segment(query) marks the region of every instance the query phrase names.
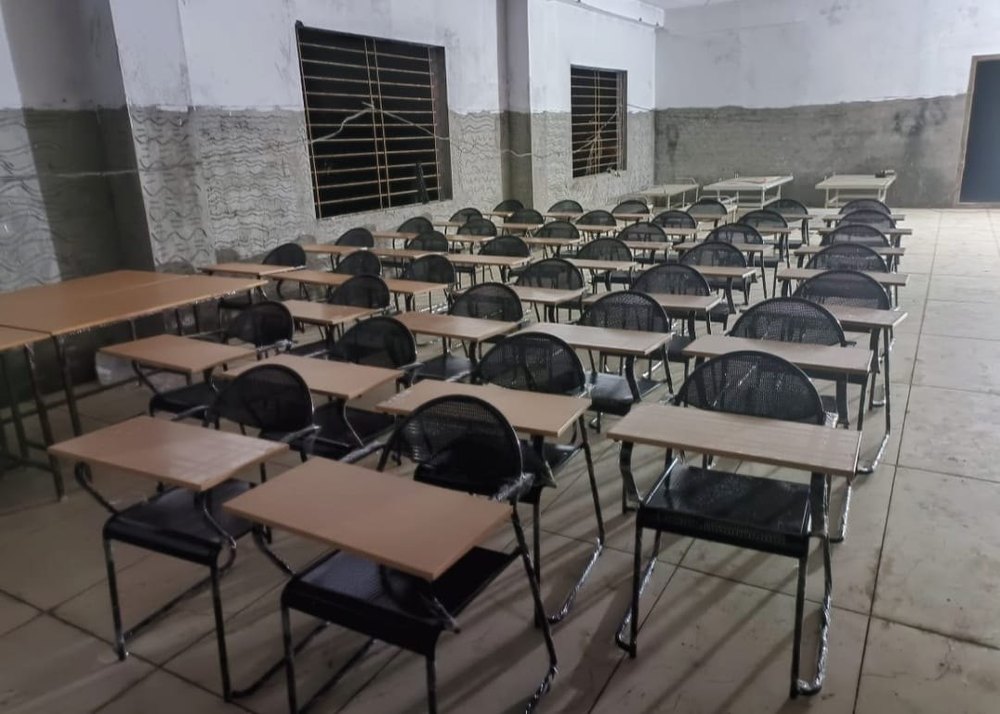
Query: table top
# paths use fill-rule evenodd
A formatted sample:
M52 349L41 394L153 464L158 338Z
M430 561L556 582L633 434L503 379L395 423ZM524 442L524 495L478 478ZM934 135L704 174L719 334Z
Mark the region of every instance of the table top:
M432 225L438 227L444 227L446 228L451 227L458 228L463 226L468 221L461 221L445 219L432 219Z
M531 223L509 222L505 222L499 226L502 231L531 231L535 230L543 225L542 223Z
M576 267L583 270L608 271L622 271L626 272L635 269L638 264L634 261L625 261L590 259L567 258L567 261Z
M170 334L163 334L155 336L111 345L101 348L99 352L153 367L188 374L196 374L224 364L255 356L256 352L253 347L225 344Z
M848 477L855 475L862 434L855 430L835 429L829 427L667 405L644 403L636 406L608 431L608 436L614 440L682 450L777 466Z
M0 352L29 345L42 340L50 338L48 334L31 330L27 330L0 326Z
M542 322L527 326L523 332L539 332L559 337L575 348L589 349L605 353L626 356L646 356L664 345L672 337L672 333L658 333L635 330L625 330L569 324Z
M394 381L403 375L397 370L287 354L280 354L235 368L219 375L221 377L234 377L253 367L269 364L276 364L286 366L299 374L312 392L323 395L346 400L355 399L384 384Z
M168 282L184 278L185 275L173 273L160 273L151 271L119 270L60 282L38 285L10 292L0 293L0 311L4 314L19 312L23 309L34 309L41 304L51 309L61 309L66 305L71 305L79 300L150 284Z
M770 176L741 176L722 180L703 186L703 190L710 191L743 191L764 190L777 187L792 181L794 176L788 175L774 175Z
M379 311L373 309L293 299L285 300L283 304L288 308L294 319L305 323L329 326L339 325L368 316Z
M257 279L189 275L87 296L74 299L45 299L20 305L16 311L8 311L6 305L0 304L3 315L0 322L7 326L40 331L57 336L111 324L252 289L265 283Z
M697 313L704 313L722 302L723 296L713 294L707 296L659 293L643 293L652 298L668 312L680 312L689 311ZM589 295L583 299L583 304L588 306L604 296L619 291L613 291L610 293L606 292Z
M507 256L502 256L475 254L450 254L446 257L455 265L490 266L496 266L510 268L515 268L525 265L532 261L531 257Z
M825 214L820 217L827 223L838 222L844 219L848 214L833 213L831 214ZM889 216L892 220L897 221L905 220L906 214L903 213L891 212Z
M727 212L724 216L708 210L700 210L696 207L690 207L685 211L697 221L701 222L726 220L729 215L737 210L736 204L726 205Z
M699 184L694 182L686 183L671 183L652 186L639 192L640 195L653 197L670 196L678 195L699 188Z
M579 298L586 292L586 288L572 289L540 288L528 286L508 285L523 302L533 303L542 305L555 306L574 301Z
M324 254L342 256L362 250L366 248L358 246L338 245L331 242L326 244L304 244L301 246L306 253Z
M704 335L698 337L683 350L684 354L696 357L711 358L734 351L749 350L764 352L784 358L802 369L837 374L865 375L870 371L872 360L872 351L866 347L854 346L837 346L819 345L735 337L724 335Z
M836 189L851 190L849 189L872 190L889 188L897 178L895 174L883 177L879 177L869 174L860 175L856 174L845 174L839 175L835 174L819 182L814 187L819 190Z
M282 274L280 279L300 282L306 284L334 287L341 285L353 276L346 274L334 273L327 271L312 270L304 269ZM444 284L432 283L392 278L385 278L385 282L390 292L402 294L416 295L437 290L444 290L451 286Z
M251 521L293 533L374 561L428 581L436 580L470 550L496 531L510 517L510 505L418 482L402 476L320 458L313 458L224 503L226 510Z
M200 267L201 272L211 275L219 273L257 277L264 277L298 269L303 266L287 266L245 262L226 262Z
M483 399L498 409L517 431L530 435L557 438L569 430L590 405L590 400L586 398L507 389L492 385L480 385L432 380L423 380L376 406L376 410L391 414L405 416L432 399L445 396L471 396Z
M665 234L669 236L691 237L697 235L698 231L697 227L684 227L680 226L674 227L670 227L660 226Z
M879 228L880 231L887 236L909 236L913 234L913 229L904 227L897 227L893 228ZM836 229L825 227L817 229L817 233L821 235L825 235Z
M908 281L908 274L904 273L890 272L880 272L862 271L884 286L893 287L898 287L905 286ZM799 280L804 280L826 272L827 270L802 268L785 268L778 271L777 275L777 279L782 281Z
M50 446L49 452L66 460L111 468L194 491L206 491L231 478L244 469L266 461L286 451L288 446L282 443L204 427L145 416L136 417Z
M651 216L650 212L638 213L621 212L613 214L616 219L622 221L643 221L648 220Z
M405 312L396 315L396 319L407 327L411 332L442 337L473 341L481 341L516 330L519 323L493 320L426 312Z
M757 268L750 266L745 267L733 266L701 265L691 265L691 267L707 278L722 278L743 279L752 277L756 274Z
M773 251L775 246L773 244L761 243L754 243L734 242L730 244L745 253L763 253L769 251ZM672 245L674 249L679 252L684 252L692 249L702 244L702 242L685 242Z
M532 246L548 247L555 246L578 246L584 241L583 237L574 239L551 237L525 236L521 238L527 245Z
M837 318L845 329L858 330L869 330L877 328L893 328L905 320L909 314L905 311L899 310L869 308L828 304L823 306Z
M674 243L667 241L637 241L628 240L622 241L632 252L644 252L669 251L672 247Z
M905 255L906 249L903 247L887 246L869 246L878 254L885 257L893 256L898 257ZM830 246L820 245L804 245L792 251L795 256L807 256L815 254Z
M618 229L617 226L613 226L597 224L584 224L576 223L575 225L579 231L587 233L601 233L612 232L617 233ZM648 214L642 214L641 217L648 218Z
M543 217L559 220L572 220L583 214L583 212L573 211L555 211L553 212L547 212L543 213Z
M372 231L372 235L374 239L393 240L408 240L416 237L419 234L412 232L382 231Z

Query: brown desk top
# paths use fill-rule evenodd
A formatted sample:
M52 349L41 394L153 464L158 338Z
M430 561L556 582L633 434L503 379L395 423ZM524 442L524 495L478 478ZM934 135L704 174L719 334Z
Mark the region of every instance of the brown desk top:
M540 332L561 338L573 347L592 350L610 354L629 356L646 356L665 344L672 337L671 333L658 333L634 330L625 330L566 324L543 322L530 325L525 328L524 332Z
M430 255L437 254L433 251L416 249L396 248L387 248L376 247L366 249L380 257L395 258L414 260Z
M912 228L894 227L896 228L879 229L884 234L888 236L908 236L913 234ZM821 235L825 235L833 231L833 228L823 227L816 230Z
M582 237L574 239L551 237L525 236L521 239L529 246L545 247L578 246L585 240Z
M757 271L757 267L747 266L746 268L735 266L693 265L691 266L706 278L731 278L736 279L749 278L755 275Z
M736 203L733 203L726 206L728 212L724 215L720 215L714 212L704 211L700 211L690 207L686 212L693 217L696 221L703 222L722 220L725 220L730 213L734 213L737 209Z
M372 309L294 299L296 300L286 300L283 304L288 308L294 319L305 323L329 326L338 325L368 316L379 311Z
M556 212L549 212L543 213L543 217L558 220L572 220L583 214L581 212L571 211L558 211Z
M679 236L688 237L697 235L698 231L697 227L693 228L689 227L661 227L664 233L669 236Z
M621 213L613 214L617 220L626 221L641 221L648 220L652 215L648 213Z
M0 293L0 316L18 312L24 309L34 309L43 304L50 309L62 309L66 305L71 305L79 300L141 286L172 281L187 277L180 274L148 271L120 270L65 281L34 286L6 293ZM1 316L0 323L6 324Z
M499 230L506 232L509 231L532 231L537 229L543 225L542 223L505 222L499 225Z
M277 364L285 366L298 373L312 392L326 396L347 400L355 399L384 384L395 380L402 376L402 371L288 354L281 354L235 368L219 375L219 377L234 377L250 368L267 364Z
M845 218L848 214L827 214L820 216L826 223L838 222ZM889 217L895 221L905 220L907 214L892 212Z
M480 385L432 380L424 380L376 406L376 410L395 415L407 415L423 404L438 397L459 395L478 397L488 402L498 409L517 431L527 434L555 438L565 433L590 405L590 400L586 398L513 390L491 385Z
M617 226L613 226L594 224L580 224L578 223L573 225L575 225L579 231L587 233L617 233L618 230Z
M828 310L839 320L845 329L862 330L869 330L877 328L893 328L905 320L908 315L906 311L835 305L823 305Z
M772 244L747 243L741 242L735 242L730 244L744 253L759 253L763 254L764 252L773 251L775 246ZM673 244L673 249L679 252L684 252L692 249L702 244L702 242L685 242Z
M878 254L882 256L901 256L905 255L906 249L902 247L886 246L869 246ZM804 245L792 251L795 256L806 256L815 254L829 246L817 245Z
M0 326L0 352L25 346L49 338L48 334L36 331Z
M223 344L169 334L155 336L107 346L100 349L100 352L157 368L189 374L195 374L228 363L255 356L255 348L243 346Z
M372 231L372 236L376 239L399 240L408 240L414 238L419 234L411 232L381 231Z
M568 262L580 269L602 271L630 271L638 266L634 261L623 261L592 259L567 258Z
M395 293L415 296L440 290L443 291L449 289L452 285L393 278L387 278L385 281L390 292Z
M614 440L682 450L777 466L850 477L855 473L862 434L858 431L739 415L666 405L645 403L637 405L608 431L608 436Z
M711 358L734 351L747 350L761 351L781 357L805 370L812 370L840 374L850 374L863 375L870 371L872 360L872 352L867 347L855 346L834 346L807 344L736 337L725 335L702 335L684 348L683 353L695 357Z
M464 555L498 529L510 516L510 505L451 490L420 483L408 478L320 458L314 458L226 502L223 508L246 519L317 541L336 549L340 549L429 581L441 576Z
M522 267L533 260L529 257L505 256L499 256L476 254L450 254L446 257L455 265L490 266L496 266L510 268Z
M203 427L144 416L139 416L50 446L49 452L63 459L116 469L194 491L206 491L236 475L239 471L263 462L288 450L286 444Z
M280 275L282 280L296 281L301 283L331 287L339 286L354 276L317 270L297 270ZM388 278L384 280L390 292L402 294L417 295L438 290L444 290L451 286L443 284Z
M446 228L451 227L458 228L464 226L466 221L454 221L446 219L435 219L431 221L433 226L440 227L444 227Z
M218 273L223 273L237 275L244 275L254 277L264 277L298 269L292 266L270 265L260 263L238 262L225 262L201 267L199 270L210 275Z
M762 235L787 235L798 229L792 226L777 226L759 225L754 228Z
M311 253L342 256L364 249L363 247L356 246L338 245L331 243L326 244L303 244L302 247L306 253Z
M23 306L13 314L5 312L0 322L9 326L46 332L52 335L61 335L115 323L248 290L264 284L261 280L242 278L212 277L200 275L190 275L90 296L72 301L53 303L42 301Z
M632 252L668 251L672 248L672 243L668 241L635 241L630 240L626 241L622 241Z
M478 342L513 331L518 327L518 323L424 312L405 312L396 316L397 320L405 325L411 332L423 334Z
M687 311L698 313L706 312L723 301L722 296L716 295L703 296L662 293L644 293L651 297L668 312L674 311L678 312ZM617 291L605 292L586 296L583 300L584 305L592 304L602 297Z
M868 275L884 286L892 287L905 286L908 281L908 274L904 273L890 272L877 272L863 271ZM828 271L827 270L800 268L785 268L778 271L777 278L780 281L805 280Z
M586 292L586 288L572 289L543 288L524 286L508 285L523 302L554 306L563 304L578 299Z

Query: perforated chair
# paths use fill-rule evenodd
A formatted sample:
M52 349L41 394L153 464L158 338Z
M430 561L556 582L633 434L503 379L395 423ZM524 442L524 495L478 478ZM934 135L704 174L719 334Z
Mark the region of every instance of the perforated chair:
M342 257L337 263L332 272L340 274L355 275L369 275L382 276L382 263L379 257L372 252L367 250L359 250Z
M478 254L492 256L522 257L531 258L531 249L520 236L504 234L482 244ZM499 269L501 281L506 282L509 276L518 273L518 269L510 270L500 265ZM476 266L456 266L459 275L470 274L475 277ZM493 269L492 265L483 268L484 279L488 269L492 279Z
M575 224L587 226L607 226L608 230L603 232L613 233L617 227L617 220L611 212L600 209L595 209L584 213L575 220Z
M439 252L446 253L449 249L449 244L447 239L441 231L433 230L429 230L421 233L407 242L405 247L409 250L415 250Z
M784 217L790 224L796 222L800 222L800 228L801 242L805 244L809 244L809 209L801 202L795 199L789 198L777 198L764 205L763 209L778 213Z
M260 357L272 352L286 351L291 347L294 334L294 321L287 307L279 302L267 301L253 304L240 311L218 336L218 341L225 343L234 341L252 345ZM176 418L201 417L217 395L217 390L210 378L162 392L155 390L148 404L148 411L151 416L161 412L173 413Z
M714 266L747 267L748 263L745 254L731 244L719 241L706 241L683 253L679 260L681 264L691 266ZM711 319L716 322L722 322L725 327L729 315L735 313L735 305L732 294L733 287L743 290L745 304L749 302L749 287L752 280L717 278L706 279L712 289L724 291L727 302L727 310L723 311L720 307L711 313Z
M765 245L764 237L752 225L739 223L727 223L712 229L706 238L707 241L718 241L737 245L741 243L756 245ZM763 253L755 254L749 254L747 259L760 267L761 271L761 282L764 298L768 298L766 269L770 267L775 273L775 282L777 268L783 263L779 252L773 252L769 255Z
M666 229L675 228L689 228L693 229L697 227L697 223L693 217L685 211L673 209L669 209L659 213L649 221L652 223Z
M497 204L492 211L499 212L515 211L525 208L522 202L516 199L506 199Z
M524 318L523 305L515 292L508 286L501 283L492 282L478 284L464 291L455 298L448 313L456 316L512 322L522 322Z
M528 712L548 690L556 671L556 655L517 508L518 501L538 487L522 467L520 445L512 426L493 406L477 398L456 396L430 400L401 422L383 449L378 470L383 470L391 454L414 461L416 481L510 503L515 546L510 552L474 547L432 584L401 571L343 551L335 551L295 574L284 588L280 599L289 705L292 714L299 712L290 611L298 611L425 657L428 712L437 713L436 644L443 631L459 632L455 618L512 563L520 559L524 568L549 658L548 671L527 705ZM343 670L318 690L321 695L337 681ZM370 641L348 661L355 664L370 645ZM301 707L308 708L315 696Z
M619 238L604 237L591 241L583 246L576 254L577 259L618 261L633 262L633 253ZM607 270L603 271L591 271L591 288L595 292L599 283L603 283L607 290L611 290L613 284L629 286L632 281L632 270Z
M618 203L611 212L614 216L636 214L649 214L649 209L648 205L644 200L634 199L628 199Z
M860 223L855 224L850 223L839 225L824 236L821 241L821 245L829 245L846 242L858 243L872 247L888 247L892 244L882 231L871 225Z
M544 238L551 238L559 240L574 241L578 241L580 237L580 230L572 223L565 220L555 220L544 224L533 232L533 237ZM575 248L569 247L556 246L553 251L557 255L567 257L572 256L575 252Z
M855 199L847 202L837 211L841 215L848 214L860 210L871 210L883 213L887 216L891 216L892 212L890 208L883 202L877 199L872 199Z
M729 214L729 208L721 201L714 198L705 197L697 200L688 207L687 211L693 216L697 214L701 217L695 220L701 220L712 221L714 225L718 225L719 221L726 219Z
M503 220L505 224L531 224L542 225L545 219L540 212L532 208L522 208L516 210Z
M832 270L849 270L875 272L887 272L888 268L883 258L867 245L855 242L843 242L829 245L812 255L806 265L809 269Z
M405 267L402 274L401 279L441 284L445 286L445 296L446 302L451 291L457 283L457 277L456 268L445 255L428 255L409 262ZM435 305L431 293L427 293L428 309L433 310L444 307L444 305Z
M612 374L606 371L608 358L602 354L595 360L592 352L588 352L591 366L591 388L590 395L594 411L598 412L597 427L600 428L600 414L605 413L621 416L629 412L633 404L639 402L643 396L659 386L659 382L652 378L653 358L661 358L668 385L670 377L666 361L666 347L650 355L650 365L645 375L637 376L635 370L635 357L624 357L620 374ZM670 333L670 321L662 307L649 295L633 291L607 293L586 308L577 324L588 326L661 333Z
M385 282L381 277L373 275L358 275L349 279L332 290L327 301L331 304L369 308L378 310L388 308L390 304L390 293Z
M567 199L554 202L548 209L546 213L571 213L582 214L584 211L583 207L578 201Z
M307 257L303 248L297 243L290 242L278 246L267 253L260 262L265 265L280 266L303 268L307 263ZM252 304L252 295L248 292L221 298L218 304L220 310L224 309L231 310L243 310ZM282 291L283 283L279 280L276 285L275 290L278 298L287 299Z
M416 216L406 220L397 228L397 232L402 233L411 233L420 234L429 231L433 231L434 227L431 221L425 217L421 216Z
M374 237L369 229L362 227L356 227L350 229L337 238L334 245L360 247L365 247L369 248L374 247Z
M645 494L640 495L631 471L632 443L624 442L620 459L622 475L630 496L637 500L632 602L616 640L633 658L638 654L639 598L653 571L663 532L711 541L795 559L798 564L790 689L791 696L818 693L825 677L832 582L827 517L830 482L828 474L812 473L809 484L721 471L688 464L668 450L666 456L667 469ZM725 354L698 366L680 388L673 403L691 408L821 425L825 418L821 398L807 376L794 365L770 354L742 351ZM806 583L811 538L821 541L825 586L822 604L822 620L815 678L808 682L799 679ZM642 567L643 532L654 531L652 558Z
M878 210L855 210L845 214L838 225L861 224L872 226L879 229L880 231L885 232L896 227L895 221L888 215Z
M486 236L497 236L497 225L492 221L480 216L478 217L470 217L457 231L458 234L463 235Z
M448 219L453 222L460 221L464 223L473 218L483 218L481 211L477 208L473 207L465 207L457 211Z
M638 263L655 264L661 260L657 255L662 249L662 260L676 260L670 253L671 242L663 228L653 222L637 222L628 225L617 234L617 238L623 241L635 241L655 244L656 250L641 251L635 256Z
M652 266L635 278L631 290L648 295L664 294L708 296L712 291L706 279L693 267L681 264L662 264ZM696 317L694 313L665 311L671 322L675 333L667 344L666 349L668 362L683 364L685 380L688 376L691 358L683 352L696 337ZM719 304L720 318L728 319L728 306ZM705 316L706 331L711 334L711 310ZM668 389L673 393L673 385L671 376L667 368ZM677 331L674 320L679 320L685 328Z
M574 290L584 288L585 282L582 272L564 258L556 257L550 257L531 263L518 274L515 285L521 286L554 289ZM579 301L560 305L563 309L571 310L579 308ZM554 320L558 314L556 310L551 310L549 316Z

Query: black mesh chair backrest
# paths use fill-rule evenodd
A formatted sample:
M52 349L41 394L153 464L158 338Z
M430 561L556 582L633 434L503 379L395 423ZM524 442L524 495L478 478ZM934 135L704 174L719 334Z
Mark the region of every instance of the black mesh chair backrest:
M806 267L810 269L831 270L847 270L881 272L886 272L888 268L883 258L876 253L874 249L861 243L836 243L825 247L810 257Z
M612 213L601 209L596 209L584 213L576 219L576 223L584 225L617 226L617 221Z
M796 297L777 297L759 302L743 312L727 334L734 337L824 345L846 345L846 339L839 321L823 305Z
M488 236L497 236L497 228L494 221L481 217L470 217L462 226L458 228L457 233L465 235Z
M801 202L795 199L789 198L779 198L771 201L763 206L764 210L767 210L778 213L786 217L792 217L805 216L809 214L808 208Z
M309 389L300 375L286 366L262 364L248 369L230 380L217 380L221 388L205 415L205 423L215 423L223 419L265 432L284 434L305 429L312 424L313 408Z
M305 251L299 244L290 242L278 246L267 253L261 263L268 265L299 267L306 265L307 259Z
M390 454L397 454L416 463L415 480L433 485L486 496L516 497L524 484L523 465L519 440L511 425L495 407L481 399L469 396L446 396L431 400L420 406L399 424L386 444L378 467L382 469Z
M349 279L334 289L329 298L331 304L345 305L375 309L381 309L389 306L390 300L389 290L385 282L381 277L373 275L358 275Z
M402 274L402 279L451 285L457 281L455 267L445 255L428 255L409 262Z
M872 247L888 247L890 242L887 236L875 226L862 223L842 223L825 235L821 241L821 245L831 245L835 243L849 242L858 243Z
M729 223L714 228L708 235L706 241L715 241L727 243L739 243L760 244L764 243L764 239L754 226L748 224L736 223Z
M684 211L674 209L670 209L662 212L653 217L649 222L666 228L697 228L697 222L691 215Z
M825 414L820 395L805 373L795 365L775 355L756 351L737 351L724 354L709 360L695 368L679 389L674 399L675 403L707 410L820 425L825 424Z
M616 216L620 214L648 214L649 208L645 201L634 199L628 199L619 203L612 209L611 213Z
M456 297L449 310L449 315L506 321L521 321L524 316L522 303L516 293L508 286L502 283L488 282L473 286L466 290Z
M359 250L348 254L340 259L336 265L333 272L341 274L358 275L374 275L378 276L382 275L382 264L380 258L372 252L365 250Z
M531 253L531 248L520 237L512 235L502 235L482 244L478 253L485 255L517 257L530 257Z
M880 309L891 309L890 297L884 288L870 276L856 271L831 270L808 279L799 285L794 295L823 305L836 305Z
M656 332L666 332L670 330L670 321L663 308L647 294L635 291L620 291L606 294L587 307L579 321L579 325L617 329Z
M575 257L581 259L589 259L619 261L633 261L632 251L618 238L603 237L593 240L583 246L577 253Z
M449 244L447 239L442 232L434 230L428 230L421 233L408 241L405 246L407 249L440 252L447 252L449 249Z
M359 247L374 247L374 238L371 232L367 228L361 227L356 227L350 229L341 235L335 242L336 245Z
M699 199L689 206L688 211L698 213L702 215L709 215L722 217L728 215L728 208L718 199L708 197Z
M580 236L579 230L574 224L564 220L557 220L544 224L533 232L534 237L540 237L571 240L577 240Z
M706 296L711 294L711 288L705 277L694 268L687 265L676 263L664 263L651 267L636 277L631 288L634 292L640 292L648 294L672 294Z
M787 227L788 223L782 215L773 211L760 209L748 212L741 217L738 222L758 228L775 227Z
M472 376L473 383L487 383L512 389L553 394L580 395L586 391L587 379L582 362L574 349L560 338L542 333L526 332L509 336L495 346L481 358Z
M361 321L350 328L336 341L327 353L327 358L332 360L385 368L395 369L409 365L417 361L417 349L414 336L406 326L394 318L385 316L376 316Z
M879 211L871 210L856 210L843 215L839 225L850 224L864 224L872 226L884 231L895 228L895 221L889 216Z
M572 212L577 213L583 213L583 207L579 202L569 199L564 199L556 202L550 206L547 212L552 213L568 213Z
M251 304L239 313L225 329L225 338L235 340L254 345L258 349L276 347L280 348L290 343L294 333L294 321L288 308L280 302L267 301Z
M525 208L522 202L516 199L506 199L496 205L493 210L497 212L515 211Z
M883 213L887 216L891 216L891 209L883 202L877 199L866 198L862 199L855 199L848 202L839 209L839 214L846 214L861 210L871 210Z
M558 257L553 257L531 263L522 270L517 279L517 285L522 286L555 289L579 289L585 287L584 279L581 271L566 260Z
M482 213L478 208L472 207L465 207L457 211L451 216L450 221L460 221L465 222L472 218L482 218Z
M706 240L691 249L684 252L679 261L682 265L689 265L747 267L747 260L745 254L730 243Z
M430 220L422 216L418 216L406 220L398 227L397 231L401 233L414 233L418 234L434 230L434 226Z
M618 238L623 241L664 242L668 242L669 238L661 227L651 222L637 222L628 225L617 234Z
M544 218L540 212L531 208L521 208L514 211L505 219L505 223L541 224L544 222Z

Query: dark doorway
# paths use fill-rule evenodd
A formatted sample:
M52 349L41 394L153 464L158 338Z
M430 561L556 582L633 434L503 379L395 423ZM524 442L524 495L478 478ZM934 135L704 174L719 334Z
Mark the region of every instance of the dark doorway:
M1000 57L973 58L972 100L968 118L966 146L960 197L961 203L1000 203Z

